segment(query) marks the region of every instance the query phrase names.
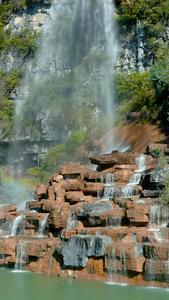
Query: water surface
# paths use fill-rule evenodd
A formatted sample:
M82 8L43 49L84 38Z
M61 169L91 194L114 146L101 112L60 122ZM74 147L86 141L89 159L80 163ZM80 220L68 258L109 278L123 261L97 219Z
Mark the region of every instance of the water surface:
M119 300L169 300L169 289L152 288L144 287L139 287L116 285L108 283L83 280L62 278L55 276L34 273L24 272L13 272L8 269L0 269L0 278L1 288L0 292L1 296L1 299L8 300L32 300L36 299L45 300L54 300L52 299L61 300L114 300L112 299Z

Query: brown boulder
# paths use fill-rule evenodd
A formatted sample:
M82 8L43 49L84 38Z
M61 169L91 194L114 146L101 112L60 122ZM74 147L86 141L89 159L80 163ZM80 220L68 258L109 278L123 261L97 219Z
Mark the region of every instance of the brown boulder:
M98 191L102 191L104 187L104 184L97 182L85 182L83 191L85 195L86 194L97 195Z
M115 166L115 170L114 174L117 182L121 184L124 184L129 182L129 179L131 175L133 175L134 172L133 172L136 168L135 166L125 165L127 166L123 165L118 165L120 166Z
M146 258L156 260L162 260L167 261L168 259L168 255L169 243L168 241L164 243L156 243L148 244L144 246L145 256Z
M40 199L47 199L48 197L47 191L48 187L47 186L42 184L43 185L37 185L36 188L35 194L35 198L38 202Z
M66 192L65 195L66 201L70 202L71 203L84 202L85 198L84 200L84 195L82 191L74 191L72 192Z
M94 164L101 166L105 166L106 165L110 167L112 167L115 165L135 165L135 159L138 155L138 153L122 153L118 151L113 151L113 152L109 154L105 154L101 156L94 157L90 157L91 163Z
M0 212L4 212L5 213L13 211L16 211L17 210L17 206L15 205L4 205L0 206Z
M28 201L26 204L26 208L29 209L33 209L31 210L37 209L41 209L42 205L42 201L36 202L38 201Z
M53 174L49 180L48 181L49 185L52 185L54 183L62 183L63 181L63 176L59 174Z

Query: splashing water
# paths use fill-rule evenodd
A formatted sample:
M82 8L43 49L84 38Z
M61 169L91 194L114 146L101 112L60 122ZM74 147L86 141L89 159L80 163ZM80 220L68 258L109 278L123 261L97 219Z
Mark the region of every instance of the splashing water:
M76 227L77 217L75 213L72 213L70 217L68 218L67 223L67 229L71 229Z
M49 215L46 216L46 217L39 222L39 228L38 235L40 236L44 236L44 232L47 224L47 222Z
M24 234L25 228L25 216L26 215L22 214L18 216L13 220L13 222L10 236L15 236L19 234Z
M22 240L22 242L18 241L17 243L16 252L16 259L14 271L16 272L17 271L22 271L28 259L28 256L26 254L27 242L23 242Z

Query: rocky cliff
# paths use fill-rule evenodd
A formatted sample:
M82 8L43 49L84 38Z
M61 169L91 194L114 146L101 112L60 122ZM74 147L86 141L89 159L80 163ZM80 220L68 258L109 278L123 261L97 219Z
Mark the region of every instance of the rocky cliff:
M52 1L27 1L25 5L21 4L19 7L15 7L9 11L5 19L3 29L9 36L5 50L2 49L0 57L0 65L1 71L11 76L10 83L5 81L3 84L8 86L8 91L7 95L10 105L15 101L16 103L25 97L27 87L24 82L30 78L34 78L37 71L37 59L36 52L40 44L41 34L43 30L45 19L49 18L48 23L52 23L55 21L49 13ZM23 118L25 118L22 128L23 129L25 125L24 134L17 130L17 137L14 138L19 142L20 152L16 151L16 157L13 156L12 161L18 162L24 161L27 156L27 165L23 168L32 167L38 165L50 148L57 145L67 138L70 133L68 128L73 128L72 120L63 128L59 128L60 123L64 123L64 119L60 122L55 121L57 116L52 116L51 111L45 107L43 111L39 110L42 104L40 103L38 108L32 114L31 110L26 121L26 112ZM148 36L147 32L143 30L144 27L141 21L138 20L133 28L127 31L121 30L124 26L123 23L119 23L118 40L118 50L115 68L118 73L123 72L131 73L134 70L139 70L140 73L145 72L153 64L154 58L152 50L148 43ZM9 156L12 157L13 149L9 155L8 151L14 140L6 134L10 121L6 123L6 116L2 116L1 145L2 152L1 159L1 164L6 164ZM50 64L50 73L59 75L71 71L67 61L64 62L64 69L58 68L58 62L53 60ZM163 41L167 43L168 39L168 26L161 33L157 33L157 42ZM16 77L16 69L27 74L25 79L16 84L13 79ZM119 7L126 5L121 1L115 1L119 14L120 10ZM93 78L94 74L89 72L85 85L88 80ZM66 87L64 91L65 95L71 92L70 87ZM96 111L94 118L94 123L99 118ZM92 110L99 104L94 104L95 105L88 109ZM7 5L5 1L2 1L1 6ZM30 107L25 107L26 111L30 111ZM43 66L43 73L48 72ZM31 124L36 121L36 126ZM80 31L78 33L81 41ZM58 49L56 53L60 51L57 44ZM78 78L82 74L77 74ZM72 114L74 110L70 108ZM66 14L69 14L67 8ZM53 42L56 42L54 36ZM77 19L77 26L79 21ZM101 67L97 66L97 69Z

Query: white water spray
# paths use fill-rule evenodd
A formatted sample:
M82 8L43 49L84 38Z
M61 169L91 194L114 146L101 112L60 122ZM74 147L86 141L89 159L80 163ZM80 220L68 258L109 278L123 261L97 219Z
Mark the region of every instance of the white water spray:
M15 267L15 271L22 271L27 262L28 258L27 253L26 255L27 242L19 241L17 242L16 253L16 258Z
M67 229L71 229L76 227L77 217L75 213L70 214L72 215L67 219Z
M40 236L44 236L44 233L46 228L47 222L49 215L46 216L46 217L39 222L39 228L38 235Z
M24 234L25 228L25 216L26 215L22 214L18 216L13 220L13 222L10 236L15 236L19 234Z

